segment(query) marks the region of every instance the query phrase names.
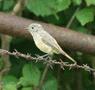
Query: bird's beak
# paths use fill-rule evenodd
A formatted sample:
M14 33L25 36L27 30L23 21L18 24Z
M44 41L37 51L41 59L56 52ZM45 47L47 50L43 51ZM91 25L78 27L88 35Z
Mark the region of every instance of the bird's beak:
M25 30L29 30L29 28L28 27L24 27Z

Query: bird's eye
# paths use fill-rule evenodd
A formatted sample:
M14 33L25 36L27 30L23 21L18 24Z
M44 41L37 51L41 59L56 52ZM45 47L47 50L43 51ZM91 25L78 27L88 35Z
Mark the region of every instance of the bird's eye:
M34 27L30 27L33 29L34 29Z

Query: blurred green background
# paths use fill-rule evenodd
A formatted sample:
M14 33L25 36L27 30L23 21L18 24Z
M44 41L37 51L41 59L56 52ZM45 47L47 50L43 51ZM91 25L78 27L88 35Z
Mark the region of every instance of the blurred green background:
M25 6L20 14L21 17L24 17L29 19L36 20L61 26L67 27L72 29L78 32L87 33L85 34L90 34L94 35L95 33L95 21L94 17L95 13L95 0L26 0L25 5ZM0 82L2 82L2 90L38 90L37 87L43 74L44 68L45 70L46 65L42 63L37 63L30 61L28 61L22 58L16 58L12 56L10 56L11 67L9 72L5 75L3 77ZM74 69L69 70L69 68L65 68L64 72L59 66L53 66L53 69L49 68L47 74L45 78L45 81L43 85L41 90L95 90L95 73L91 72L88 72L84 70ZM39 55L45 54L38 50L33 41L29 41L25 39L23 39L12 37L10 45L10 51L13 51L14 49L18 50L18 51L26 54L28 53L32 55L38 54ZM70 50L71 56L75 58L79 64L87 64L92 67L95 68L95 60L94 62L95 57L81 52L77 52L71 51ZM12 12L12 11L18 0L0 0L0 11L3 12L8 13ZM1 70L3 66L3 61L1 56L0 61L0 70ZM67 49L66 51L69 53L69 52Z

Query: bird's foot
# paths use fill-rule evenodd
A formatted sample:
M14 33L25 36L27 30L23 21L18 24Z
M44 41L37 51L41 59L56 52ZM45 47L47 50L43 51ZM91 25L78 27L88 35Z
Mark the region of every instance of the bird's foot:
M36 55L37 57L41 59L48 58L49 58L49 55L47 54L42 55L40 56L41 55Z
M44 58L50 56L48 55L50 54L45 54L41 56Z

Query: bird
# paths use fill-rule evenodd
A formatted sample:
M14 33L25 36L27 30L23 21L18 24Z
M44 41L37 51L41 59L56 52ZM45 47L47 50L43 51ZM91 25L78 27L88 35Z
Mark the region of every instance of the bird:
M75 65L76 63L76 61L64 51L62 49L59 45L54 37L53 37L46 31L45 30L41 24L37 23L33 23L29 25L24 29L27 29L29 31L33 38L34 42L38 49L42 50L41 51L50 55L53 55L54 53L57 54L62 54L63 55L73 62L74 62Z

